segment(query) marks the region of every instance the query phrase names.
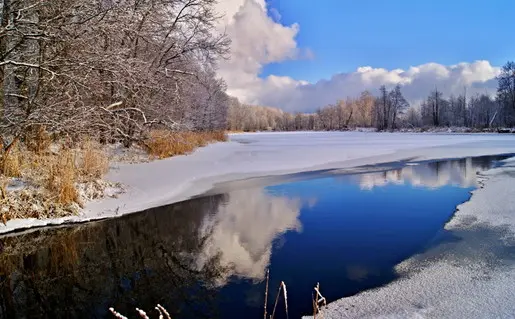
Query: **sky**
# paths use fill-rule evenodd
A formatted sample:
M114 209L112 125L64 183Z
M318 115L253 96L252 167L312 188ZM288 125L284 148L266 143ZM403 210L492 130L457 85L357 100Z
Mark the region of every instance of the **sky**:
M227 82L229 94L237 97L244 103L272 106L293 112L309 112L340 99L359 95L364 90L375 91L381 85L393 86L398 83L402 85L404 94L412 104L418 103L436 87L448 95L461 93L466 89L468 94L484 93L495 94L495 78L504 62L515 59L515 36L513 20L515 0L388 0L220 0L216 9L225 16L219 27L232 39L230 60L221 62L219 73Z

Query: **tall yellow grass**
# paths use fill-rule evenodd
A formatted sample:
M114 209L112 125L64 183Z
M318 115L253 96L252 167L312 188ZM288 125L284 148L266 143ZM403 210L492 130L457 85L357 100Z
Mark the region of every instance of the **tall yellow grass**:
M222 141L227 141L227 136L224 131L200 132L173 132L165 130L155 130L150 132L149 137L145 142L147 148L150 155L161 159L178 155L182 155L190 153L197 148L201 147L213 142Z
M3 152L0 157L1 161L1 172L4 176L11 177L21 177L22 155L17 144L16 144L7 152Z
M75 203L82 205L77 187L78 183L87 183L102 178L109 168L109 161L106 152L97 144L91 141L86 141L80 149L70 149L61 144L61 150L57 152L50 152L44 142L36 142L34 138L30 148L25 141L14 145L6 152L0 146L0 206L3 210L0 214L0 221L4 223L13 218L17 218L62 216L75 213L78 206L69 204ZM28 187L13 194L7 192L6 187L13 177L20 177L27 182Z
M56 199L57 202L64 205L79 201L78 194L75 185L77 178L77 169L75 163L75 155L70 149L66 149L61 152L60 156L54 158L54 160L49 163L49 169L47 177L46 189L52 193Z
M109 160L106 152L102 150L98 144L91 141L92 140L87 140L83 146L81 157L80 166L80 172L81 176L87 179L99 179L108 172L109 166Z
M82 204L77 187L78 183L93 182L106 174L109 168L109 159L107 154L99 144L87 139L78 150L74 144L67 147L65 142L61 141L52 153L49 149L52 139L43 127L35 127L24 138L5 151L0 146L0 182L6 182L0 186L0 207L7 208L7 212L0 213L0 220L4 223L11 218L42 217L48 217L57 214L61 216L74 213L77 206L72 203ZM149 138L145 141L149 154L158 158L163 158L190 153L197 148L213 142L228 140L224 131L206 132L172 132L164 130L157 130L150 133ZM32 186L12 196L5 189L12 177L20 177ZM57 151L59 145L61 151Z

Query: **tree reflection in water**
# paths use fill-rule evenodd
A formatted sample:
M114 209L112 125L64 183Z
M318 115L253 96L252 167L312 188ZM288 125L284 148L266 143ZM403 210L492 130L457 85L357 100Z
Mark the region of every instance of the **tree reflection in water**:
M135 305L151 310L157 302L167 306L173 316L180 312L182 317L216 317L214 282L225 271L220 267L219 255L214 255L199 269L196 265L196 257L202 250L210 233L199 236L199 228L207 214L217 210L224 197L220 195L147 211L142 213L111 221L59 229L42 230L24 235L1 239L3 249L0 265L0 287L2 292L1 315L6 318L19 317L102 317L107 315L107 308L111 306L126 313L133 313Z
M491 167L493 161L504 157L494 156L485 156L483 157L458 159L424 163L412 166L408 166L397 169L382 172L357 175L359 179L362 189L371 189L391 184L409 184L415 186L420 186L430 188L436 188L448 185L454 185L466 188L478 186L477 172L483 171Z
M226 194L203 197L115 219L63 228L53 228L0 238L0 318L62 318L77 317L92 318L111 317L108 311L109 306L133 318L136 314L134 308L139 306L153 316L158 315L151 311L158 302L166 307L174 318L192 318L241 317L262 315L264 286L262 281L273 256L271 288L283 279L287 284L290 315L297 316L309 313L311 306L309 299L314 283L320 282L329 301L383 285L397 278L394 267L399 262L425 249L444 233L443 226L452 215L456 205L470 196L469 192L477 185L476 172L489 168L498 157L484 157L469 159L421 163L417 165L352 175L343 175L328 171L288 176L280 178L242 181L221 187Z
M264 189L255 189L200 198L116 219L65 228L40 230L26 234L0 239L2 250L0 261L0 287L2 296L0 318L23 317L44 317L53 318L76 317L109 317L108 308L112 306L121 313L134 314L134 307L150 310L158 303L164 305L174 318L212 318L218 316L217 290L233 275L260 280L269 262L272 242L278 235L290 229L299 229L299 201L268 195Z

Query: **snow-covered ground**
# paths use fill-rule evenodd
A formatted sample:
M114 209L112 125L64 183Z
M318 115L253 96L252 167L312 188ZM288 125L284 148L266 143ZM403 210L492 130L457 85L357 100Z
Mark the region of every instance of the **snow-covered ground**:
M444 229L457 239L432 248L425 252L405 261L395 268L402 277L388 285L330 303L323 313L323 318L511 318L515 318L515 159L505 161L505 166L490 170L485 173L484 187L474 191L471 200L459 206L456 214Z
M182 156L147 163L133 164L119 164L112 167L106 179L123 184L127 192L116 198L107 198L100 201L89 202L79 216L56 219L40 220L29 219L8 221L6 225L0 224L0 234L22 228L91 220L118 216L180 201L207 191L217 183L268 175L278 175L313 170L335 168L345 168L410 159L423 160L499 154L506 153L515 153L515 136L499 134L427 134L352 132L296 132L294 133L266 133L232 134L229 142L215 144L202 148L187 156Z

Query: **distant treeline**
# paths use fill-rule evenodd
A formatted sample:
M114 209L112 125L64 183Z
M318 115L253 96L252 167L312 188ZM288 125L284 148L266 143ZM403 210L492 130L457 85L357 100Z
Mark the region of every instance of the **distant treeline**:
M274 130L281 131L310 130L344 130L359 127L373 127L379 130L391 130L403 128L440 127L468 127L477 129L507 127L513 127L515 123L515 62L509 62L504 65L498 78L497 96L482 94L467 96L466 88L461 95L445 97L439 89L435 88L420 105L410 105L403 95L401 85L397 85L389 91L384 85L379 88L379 95L375 96L366 90L359 97L340 100L334 104L321 107L314 113L288 113L276 108L260 106L252 106L243 104L234 98L229 101L228 128L234 131Z

